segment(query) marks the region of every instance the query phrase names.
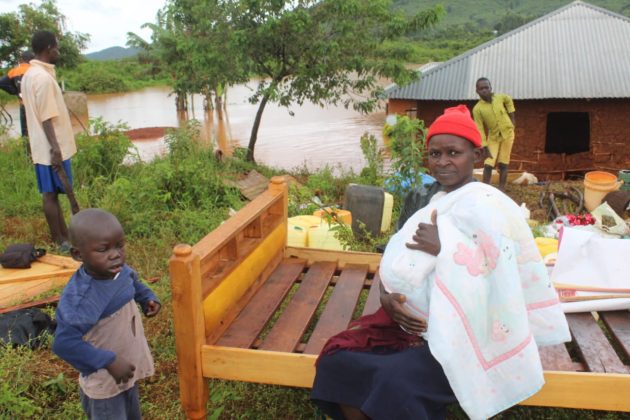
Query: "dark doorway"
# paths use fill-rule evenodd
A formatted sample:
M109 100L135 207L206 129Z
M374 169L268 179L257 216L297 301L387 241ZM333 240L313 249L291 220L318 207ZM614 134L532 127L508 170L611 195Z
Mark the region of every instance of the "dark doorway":
M588 113L578 112L554 112L547 115L547 125L545 149L545 153L560 153L571 154L590 151L590 122Z

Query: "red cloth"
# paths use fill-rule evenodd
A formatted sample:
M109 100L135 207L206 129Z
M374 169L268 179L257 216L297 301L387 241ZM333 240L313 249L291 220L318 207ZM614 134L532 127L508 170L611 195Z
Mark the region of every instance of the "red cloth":
M429 128L426 141L427 147L432 136L440 134L452 134L463 138L471 142L476 147L482 147L481 135L466 106L462 104L455 107L446 108L441 116L439 116Z
M330 338L326 343L318 359L325 355L330 355L342 350L366 352L385 353L392 351L399 351L423 344L422 338L416 335L410 334L402 330L399 325L392 320L382 307L378 311L373 314L364 316L351 323L348 329Z

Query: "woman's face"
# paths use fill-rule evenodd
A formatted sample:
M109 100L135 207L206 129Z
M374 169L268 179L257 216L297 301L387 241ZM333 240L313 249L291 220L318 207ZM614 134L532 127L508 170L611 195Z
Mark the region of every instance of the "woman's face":
M481 157L481 149L477 148L469 141L455 135L447 134L439 134L432 137L429 143L428 154L428 164L431 174L444 188L445 192L451 192L473 180L472 174L475 162L479 161Z

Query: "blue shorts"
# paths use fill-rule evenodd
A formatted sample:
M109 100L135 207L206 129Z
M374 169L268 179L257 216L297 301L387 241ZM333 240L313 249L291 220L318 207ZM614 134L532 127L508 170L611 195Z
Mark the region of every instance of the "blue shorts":
M51 165L34 164L37 181L38 189L40 193L44 193L48 192L55 193L65 193L65 190L57 173L56 173ZM63 160L63 168L67 175L71 187L73 183L71 165L71 159Z

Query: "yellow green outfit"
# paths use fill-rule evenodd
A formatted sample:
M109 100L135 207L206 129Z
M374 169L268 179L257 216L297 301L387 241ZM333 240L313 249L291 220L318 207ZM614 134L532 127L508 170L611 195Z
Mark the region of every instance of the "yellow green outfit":
M514 139L514 125L509 115L515 112L513 101L511 97L505 94L492 94L492 102L487 102L481 98L473 108L473 117L482 137L482 146L487 146L492 156L484 161L485 165L494 167L497 160L501 164L509 164L511 151Z

